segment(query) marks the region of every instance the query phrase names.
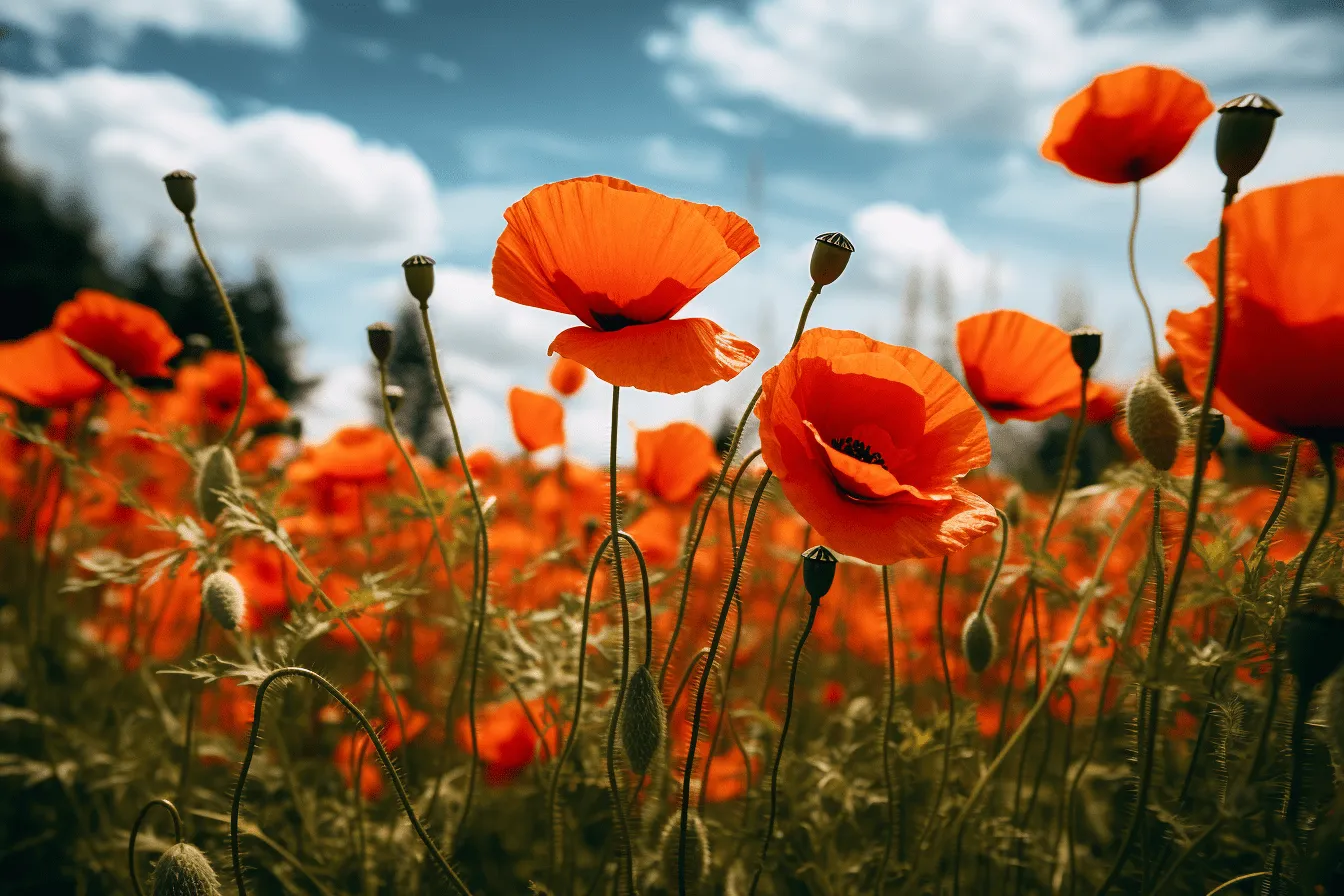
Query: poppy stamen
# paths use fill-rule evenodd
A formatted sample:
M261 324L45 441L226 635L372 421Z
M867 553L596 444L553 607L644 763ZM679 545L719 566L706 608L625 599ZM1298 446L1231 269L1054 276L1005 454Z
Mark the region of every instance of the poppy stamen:
M876 465L887 470L887 465L881 453L873 450L863 441L850 437L835 438L830 441L831 447L840 452L864 463Z

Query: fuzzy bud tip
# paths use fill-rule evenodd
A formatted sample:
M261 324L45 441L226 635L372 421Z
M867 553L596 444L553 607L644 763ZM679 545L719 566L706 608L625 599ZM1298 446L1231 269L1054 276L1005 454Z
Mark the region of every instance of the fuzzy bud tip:
M222 570L211 573L202 583L202 601L206 610L222 628L232 631L237 629L244 619L246 612L246 596L242 585L231 573Z
M1126 423L1130 437L1142 456L1158 470L1167 471L1174 465L1181 442L1185 434L1184 419L1171 392L1164 381L1154 373L1148 371L1137 381L1129 393L1126 405Z

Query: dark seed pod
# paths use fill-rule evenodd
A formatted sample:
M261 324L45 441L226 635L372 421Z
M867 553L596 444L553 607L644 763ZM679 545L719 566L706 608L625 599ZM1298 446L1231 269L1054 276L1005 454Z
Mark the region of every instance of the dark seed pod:
M235 460L229 448L223 444L210 447L206 451L196 483L195 493L198 506L203 518L211 523L215 522L225 509L225 504L220 492L227 493L240 488L241 482Z
M824 546L818 545L802 552L802 572L805 588L813 601L818 601L828 593L833 583L838 562L836 556Z
M977 612L967 618L962 631L962 650L968 665L975 674L980 674L993 662L997 655L998 641L997 633L993 623L985 614Z
M180 213L189 218L193 214L196 203L195 174L179 169L166 174L163 178L170 200Z
M402 263L406 283L410 292L422 305L428 302L434 290L434 260L424 255L413 255Z
M1344 604L1334 597L1311 597L1288 614L1284 627L1288 668L1297 680L1302 693L1309 694L1329 678L1344 661Z
M380 364L386 362L390 355L393 347L394 330L392 326L384 322L377 322L367 327L368 344L375 358Z
M1070 333L1070 344L1072 356L1080 370L1084 373L1089 373L1099 357L1102 346L1102 332L1091 328L1081 328Z
M208 859L198 848L189 843L181 842L169 847L154 866L152 877L152 896L219 896L219 881Z
M1222 105L1219 109L1219 121L1216 136L1215 155L1218 166L1234 187L1240 179L1251 172L1262 158L1272 135L1275 121L1282 113L1275 103L1260 95L1254 93L1241 96Z
M810 275L815 285L826 286L836 281L841 275L855 249L854 245L841 232L827 232L816 237L810 264Z
M686 841L685 876L688 892L695 892L710 877L711 859L708 835L703 822L697 812L689 811ZM661 866L665 881L671 889L676 889L678 878L678 861L680 853L680 812L675 810L662 832L659 843Z
M1184 419L1170 391L1163 380L1153 372L1144 374L1131 389L1126 403L1126 423L1130 437L1142 456L1158 470L1169 471L1175 462L1184 433Z
M403 401L405 394L404 388L395 384L389 384L384 391L389 407L393 414L396 414Z
M639 775L644 775L662 743L666 726L666 712L654 678L646 665L640 665L635 672L626 693L626 702L621 731L623 749L632 769Z
M1226 431L1226 419L1224 415L1217 411L1210 409L1205 428L1205 438L1210 452L1216 449L1224 436Z
M220 570L212 573L202 583L202 599L204 607L220 626L231 631L236 629L246 615L246 596L242 584L229 572Z

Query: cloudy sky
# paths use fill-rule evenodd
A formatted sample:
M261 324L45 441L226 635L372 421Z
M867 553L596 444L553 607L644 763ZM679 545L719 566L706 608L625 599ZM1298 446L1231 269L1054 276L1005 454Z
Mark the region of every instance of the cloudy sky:
M435 314L468 443L512 447L503 398L510 385L544 387L549 341L568 321L493 297L487 270L504 208L538 183L594 173L613 174L673 195L726 206L751 218L763 247L697 299L695 308L762 347L762 358L736 381L681 397L637 396L622 404L642 427L690 416L708 425L749 397L762 371L784 352L807 287L806 264L813 235L843 229L859 247L850 270L819 302L811 320L943 352L949 336L929 298L933 270L945 269L957 317L998 304L1056 319L1062 290L1083 291L1089 322L1107 332L1102 371L1120 381L1135 374L1146 345L1123 259L1132 193L1074 179L1036 154L1055 106L1097 73L1141 61L1178 66L1206 82L1216 103L1253 90L1271 96L1285 111L1264 164L1244 183L1247 188L1344 169L1344 7L1336 0L761 0L687 4L650 0L175 0L0 0L0 124L21 164L89 197L110 245L127 254L162 236L170 253L182 251L181 226L161 192L160 175L181 166L197 173L202 235L226 268L245 274L259 254L278 267L309 370L326 377L304 415L316 436L363 414L367 323L392 316L403 291L398 262L414 252L439 260ZM1205 301L1181 260L1215 233L1221 179L1212 160L1212 120L1175 165L1146 184L1138 255L1145 288L1162 313ZM596 459L605 454L608 390L589 387L569 409L573 449ZM926 299L912 333L901 299L915 267L924 271Z

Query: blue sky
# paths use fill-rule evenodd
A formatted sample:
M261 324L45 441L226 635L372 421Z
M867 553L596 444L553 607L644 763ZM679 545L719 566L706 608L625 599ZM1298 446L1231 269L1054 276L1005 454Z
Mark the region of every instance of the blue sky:
M0 0L0 18L14 33L0 44L0 121L20 162L63 188L87 191L111 247L127 253L158 237L170 255L185 248L157 178L177 166L198 173L202 234L226 267L242 272L258 254L275 264L288 293L307 368L326 377L305 414L317 436L363 413L364 325L392 315L401 292L399 259L423 251L440 262L435 308L469 443L511 446L503 397L510 385L544 386L549 340L567 321L492 297L487 269L504 208L538 183L599 172L745 213L761 233L763 248L696 300L700 311L761 346L762 358L737 381L681 397L637 396L622 404L641 427L689 417L710 425L749 396L763 370L783 352L805 290L811 236L843 229L859 247L853 266L818 304L813 323L859 329L893 342L907 335L902 299L912 269L921 269L926 293L915 334L918 346L937 356L951 338L928 297L935 270L946 270L956 317L999 304L1054 319L1067 284L1087 297L1088 321L1107 332L1102 371L1119 381L1136 375L1146 343L1123 261L1131 193L1073 179L1035 153L1054 107L1097 73L1139 61L1176 65L1205 81L1216 102L1256 89L1285 109L1269 154L1247 188L1344 169L1344 12L1335 0L1228 0L1085 2L1062 0L757 0L691 5L649 0L498 1L356 0ZM1213 235L1219 198L1210 120L1175 166L1147 183L1138 257L1145 286L1158 309L1194 307L1204 296L1181 260ZM600 459L606 439L606 390L590 387L570 407L573 449Z

